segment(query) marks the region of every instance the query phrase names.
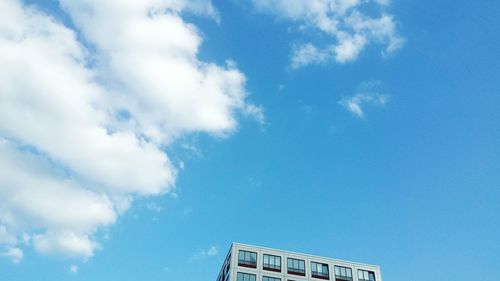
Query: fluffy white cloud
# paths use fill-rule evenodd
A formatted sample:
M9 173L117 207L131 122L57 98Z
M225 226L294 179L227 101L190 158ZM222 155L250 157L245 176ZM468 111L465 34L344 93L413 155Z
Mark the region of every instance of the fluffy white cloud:
M310 64L320 64L332 62L344 63L356 60L363 49L370 43L376 43L386 46L382 54L389 54L401 47L404 41L397 33L393 16L384 11L389 4L388 0L252 0L255 7L260 11L274 14L280 18L297 22L303 27L318 30L330 38L332 42L321 48L310 42L294 48L292 52L291 67L295 69ZM362 12L363 8L371 5L382 11L379 17L370 17Z
M27 6L16 0L6 0L0 2L0 99L0 204L0 241L15 257L20 244L29 241L39 253L61 254L73 257L90 258L100 246L96 239L98 232L114 224L118 216L127 209L135 197L163 194L172 190L177 171L162 148L184 134L198 132L224 136L236 130L238 113L252 116L263 123L262 108L246 102L245 77L232 61L223 66L198 60L198 48L202 41L196 27L182 20L182 13L187 10L217 18L217 14L210 1L160 0L96 0L60 1L62 9L72 18L77 29L73 30L52 17L41 12L35 6Z
M384 106L388 102L389 96L381 94L376 91L380 85L380 81L372 80L363 83L358 87L357 91L353 96L345 97L339 101L339 104L349 111L355 116L359 118L364 118L365 114L363 108L366 105L380 106Z

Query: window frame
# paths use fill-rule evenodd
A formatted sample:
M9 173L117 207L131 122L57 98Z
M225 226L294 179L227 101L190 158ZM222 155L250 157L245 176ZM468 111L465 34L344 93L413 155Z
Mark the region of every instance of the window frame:
M311 261L311 277L320 279L329 280L330 278L330 273L329 266L327 263L323 263L319 262ZM318 266L321 266L321 272L317 271ZM326 265L326 275L323 271L323 270L325 267Z
M253 281L257 281L257 275L252 273L240 272L238 270L236 278L237 281L240 281L239 278L240 275L244 275L242 276L248 275L249 277L249 279L248 281L252 281L251 278L250 277L252 277L252 275L254 279ZM246 281L244 277L243 278L241 281Z
M263 254L262 259L263 270L266 270L276 272L281 272L281 268L282 268L281 264L282 257L280 256L269 254ZM275 261L277 257L279 260L279 264L280 265L276 266L276 262L275 262L274 262L274 267L270 267L271 263L269 262L269 258L271 258L272 256L274 260ZM265 259L266 255L268 257L268 261L267 265L269 266L266 266Z
M264 278L267 278L267 281L281 281L281 278L279 277L275 277L264 275L262 277L262 281L264 281Z
M353 281L353 269L349 267L345 266L338 265L334 265L334 271L335 281ZM345 275L342 275L342 269L345 269L346 273ZM339 269L339 273L337 276L337 267ZM351 276L349 277L347 273L349 271Z
M287 257L287 274L289 274L301 276L306 276L305 264L305 260L299 259L297 258ZM292 260L292 266L293 266L293 261L297 261L297 266L298 264L297 270L299 271L296 271L294 267L293 267L289 267L289 260ZM301 261L304 266L303 272L300 271L300 263Z
M357 278L358 276L358 281L376 281L376 279L375 272L373 271L361 269L357 269L358 273ZM365 274L366 273L368 277L368 279L364 278ZM360 278L360 274L360 273L362 273L361 275L364 276ZM373 280L369 278L372 276L373 276Z
M240 249L239 251L238 249L238 266L252 268L256 269L257 267L257 259L258 261L257 253L255 252L244 250ZM252 262L251 260L252 254L255 255L255 262ZM249 260L245 260L247 252L250 256L250 258ZM245 259L241 260L240 257L241 253L243 253L243 258Z

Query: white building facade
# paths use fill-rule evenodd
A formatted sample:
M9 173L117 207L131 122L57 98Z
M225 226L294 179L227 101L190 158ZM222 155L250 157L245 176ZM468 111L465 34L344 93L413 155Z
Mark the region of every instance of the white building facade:
M337 281L382 281L380 270L379 266L351 262L316 256L291 252L287 251L254 246L237 243L232 243L231 247L227 255L220 272L217 281L320 281L324 280Z

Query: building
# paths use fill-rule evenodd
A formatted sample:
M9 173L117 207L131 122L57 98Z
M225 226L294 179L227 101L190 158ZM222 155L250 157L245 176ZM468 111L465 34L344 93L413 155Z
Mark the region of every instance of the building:
M220 271L217 281L320 281L324 280L341 281L382 281L379 266L358 263L286 251L248 245L233 242Z

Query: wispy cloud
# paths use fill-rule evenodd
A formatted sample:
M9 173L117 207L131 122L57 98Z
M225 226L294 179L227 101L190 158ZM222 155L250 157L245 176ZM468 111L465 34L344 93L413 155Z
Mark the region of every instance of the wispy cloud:
M74 274L78 273L79 267L76 265L70 265L69 271Z
M380 94L377 90L380 86L380 81L375 80L371 80L360 84L356 92L352 96L344 97L338 103L350 112L355 116L359 118L364 118L365 116L364 108L368 105L381 107L386 105L389 99L389 95Z
M159 204L153 202L149 202L146 204L146 208L151 211L158 213L161 213L163 209Z
M291 68L296 69L311 64L322 64L334 62L345 63L356 60L368 44L376 44L384 46L382 54L386 55L394 52L403 45L404 39L398 34L394 17L386 12L390 0L359 1L355 0L252 0L258 11L269 13L298 24L302 33L310 29L321 32L329 41L326 45L320 46L312 42L296 45L292 48L291 63ZM365 7L372 11L380 11L375 15L367 15Z
M216 246L210 246L209 248L205 250L203 249L201 250L197 253L192 256L190 260L193 261L202 259L208 257L214 256L218 254L218 250Z
M13 263L18 263L23 259L23 255L24 255L22 250L18 248L14 247L7 247L0 255L10 259Z

